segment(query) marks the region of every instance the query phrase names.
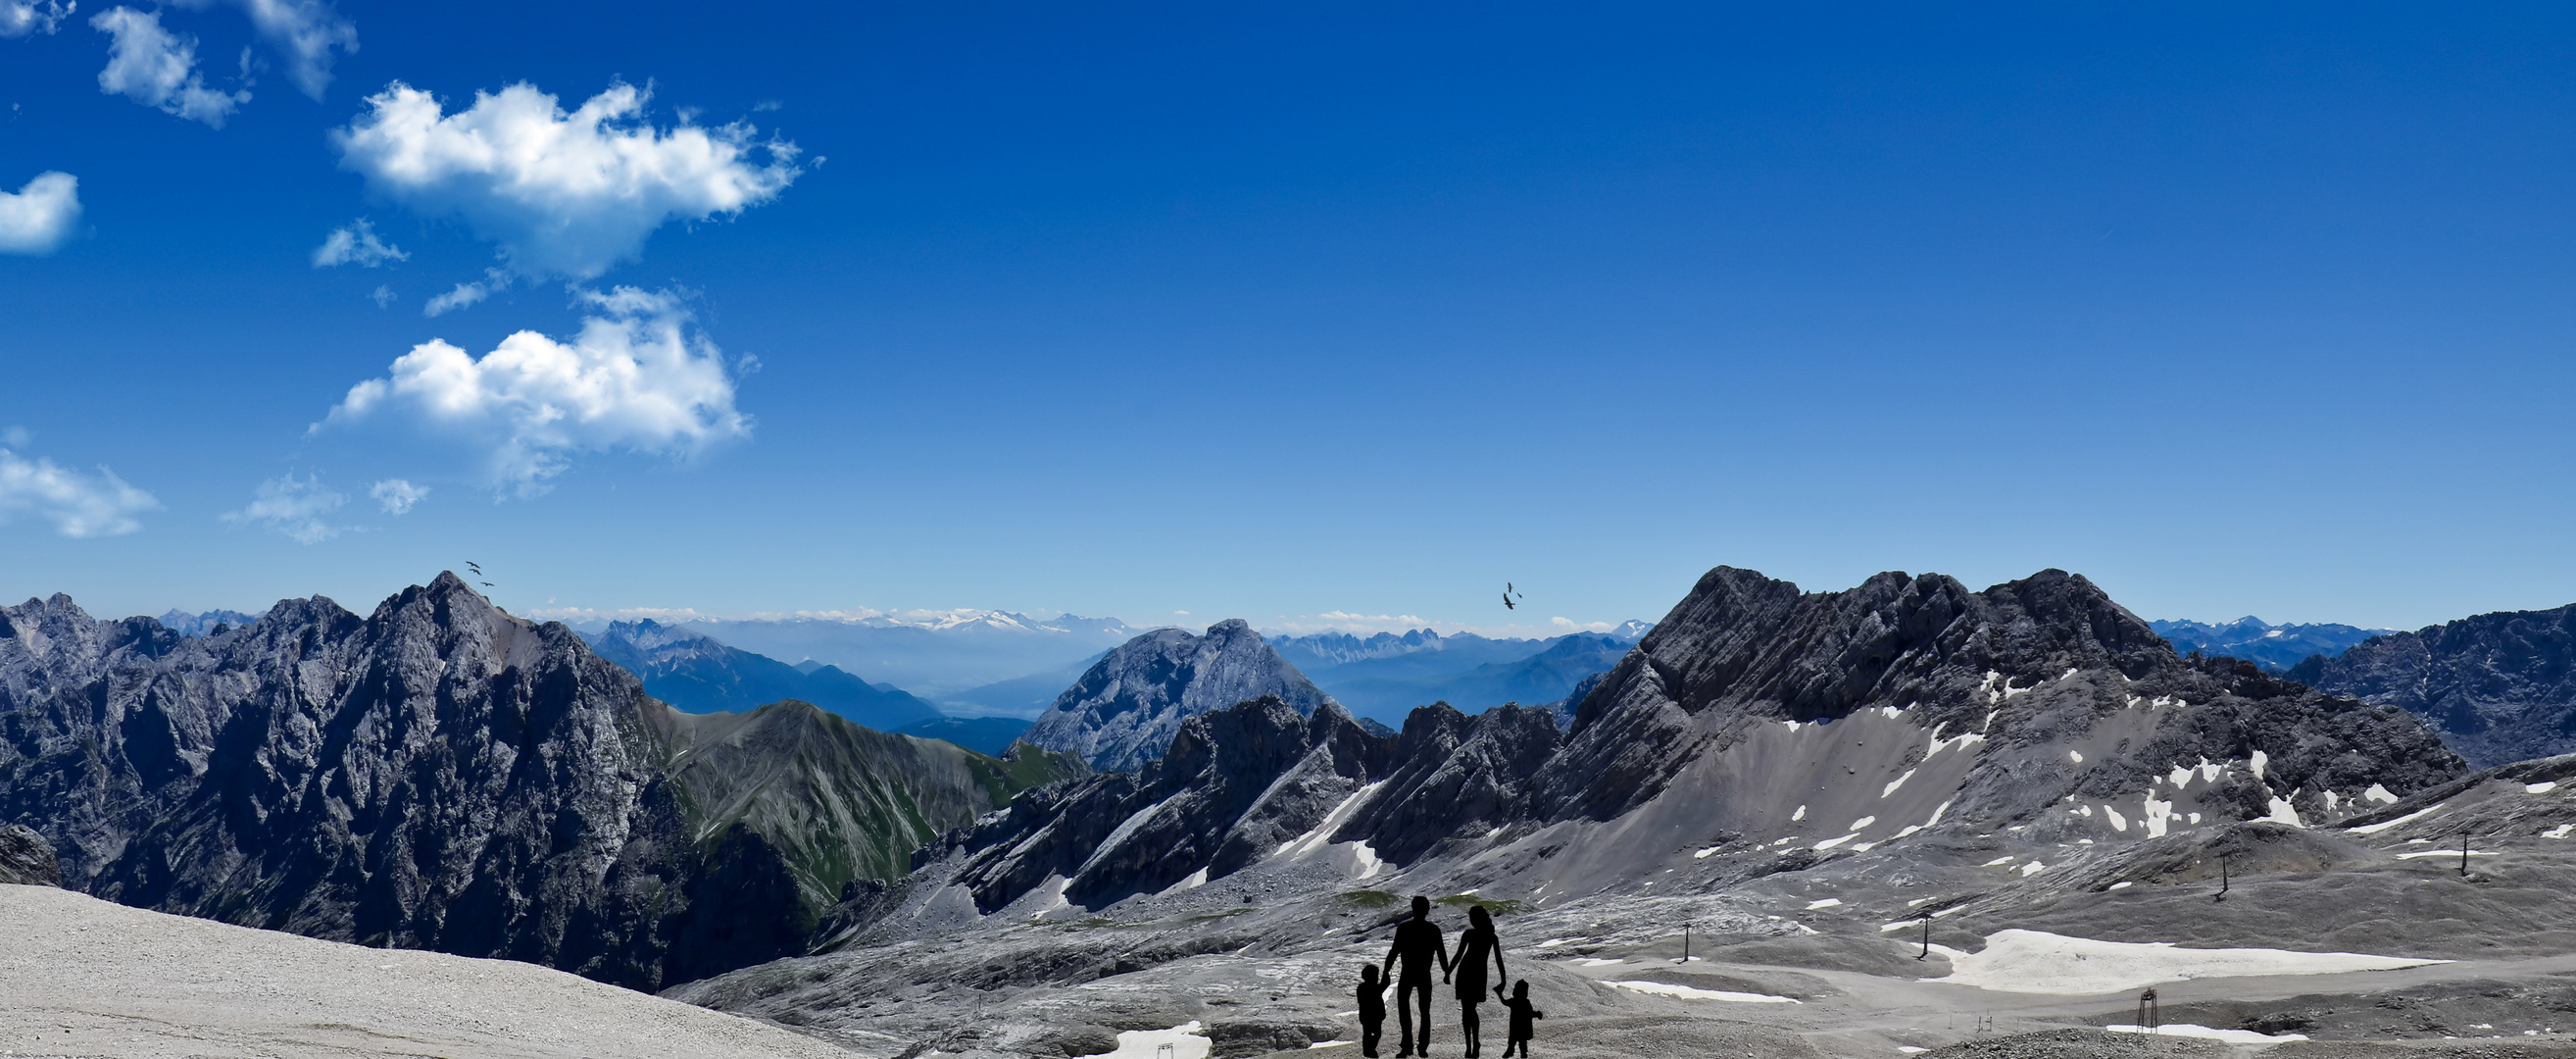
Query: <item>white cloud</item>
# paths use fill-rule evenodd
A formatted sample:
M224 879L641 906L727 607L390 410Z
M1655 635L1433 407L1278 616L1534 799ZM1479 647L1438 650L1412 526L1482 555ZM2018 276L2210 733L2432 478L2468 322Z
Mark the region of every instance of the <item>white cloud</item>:
M423 316L435 317L452 310L467 307L485 300L493 294L508 289L514 278L511 274L499 269L487 269L485 278L479 281L461 282L449 292L432 297L424 303Z
M102 466L93 476L68 471L44 459L29 461L7 448L0 448L0 523L22 512L51 521L61 536L78 538L127 534L142 528L135 516L162 507L150 494L129 485ZM24 430L12 427L12 440L24 440Z
M376 267L387 261L405 261L410 256L398 247L382 241L373 230L371 221L361 218L348 225L333 230L312 254L312 265L317 268L353 264L369 268Z
M256 30L288 58L288 77L308 96L319 101L330 79L334 48L345 54L359 50L355 26L320 0L240 0Z
M109 62L97 77L103 93L121 94L174 115L221 129L229 114L252 97L247 90L229 94L206 88L196 67L195 37L170 33L160 25L158 12L142 12L120 6L93 17L91 26L112 36Z
M17 38L39 33L51 35L56 31L61 21L76 9L76 3L68 4L55 0L0 0L0 39Z
M369 297L381 308L388 307L398 296L388 285L379 285Z
M565 471L576 453L619 449L686 457L722 440L749 437L752 421L734 408L734 381L718 349L690 328L691 319L676 295L619 288L609 293L579 292L597 311L568 342L530 331L517 331L479 359L439 339L420 345L393 362L388 377L359 382L314 430L394 416L475 444L492 483L528 497L545 491L545 480Z
M802 172L794 145L776 140L754 143L755 128L739 123L709 128L685 120L665 130L641 119L650 95L632 85L615 84L567 114L554 97L525 82L476 96L471 106L450 115L432 95L397 81L367 100L370 109L333 136L345 168L361 173L373 191L423 214L460 217L478 237L494 241L510 273L534 280L557 276L586 280L639 255L649 235L665 223L728 216L772 200Z
M370 496L375 499L386 513L399 516L407 513L410 509L429 495L430 490L425 487L417 486L403 479L387 479L374 483L370 490Z
M70 237L81 212L75 176L57 171L50 171L37 175L16 193L0 192L0 253L40 255L52 252Z
M292 472L281 478L264 481L257 487L253 502L244 509L219 515L223 521L236 524L259 523L300 543L308 545L337 536L342 529L324 521L322 517L344 505L346 497L320 485L316 474L299 481Z

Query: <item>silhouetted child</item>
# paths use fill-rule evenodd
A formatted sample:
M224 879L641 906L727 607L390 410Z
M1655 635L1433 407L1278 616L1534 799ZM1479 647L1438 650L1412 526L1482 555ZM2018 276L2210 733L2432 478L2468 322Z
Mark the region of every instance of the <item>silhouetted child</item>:
M1517 1048L1522 1059L1527 1059L1529 1052L1528 1045L1534 1034L1534 1021L1544 1017L1544 1013L1535 1009L1528 997L1529 985L1525 979L1515 983L1513 997L1503 1002L1509 1012L1508 1038L1504 1055L1505 1059L1513 1055L1513 1049Z
M1376 1059L1385 1015L1383 995L1387 984L1379 975L1379 967L1373 963L1364 966L1357 994L1359 1013L1362 1028L1361 1053L1369 1059Z

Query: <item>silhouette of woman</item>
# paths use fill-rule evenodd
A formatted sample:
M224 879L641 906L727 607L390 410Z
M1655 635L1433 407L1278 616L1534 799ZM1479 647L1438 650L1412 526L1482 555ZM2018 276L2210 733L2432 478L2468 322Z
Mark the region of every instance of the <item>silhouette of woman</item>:
M1458 953L1453 967L1456 993L1461 1005L1461 1024L1465 1042L1465 1055L1471 1059L1480 1055L1480 1044L1478 1008L1487 993L1485 963L1489 955L1497 973L1496 982L1509 981L1500 946L1489 914L1484 906L1478 905L1469 909L1470 927L1459 935ZM1503 987L1498 984L1492 988L1498 1000L1503 999Z

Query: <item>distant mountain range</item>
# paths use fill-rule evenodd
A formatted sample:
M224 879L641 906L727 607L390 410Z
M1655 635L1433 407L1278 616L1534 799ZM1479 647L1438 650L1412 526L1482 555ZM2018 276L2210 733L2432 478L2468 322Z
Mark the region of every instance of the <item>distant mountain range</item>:
M200 636L209 634L218 626L237 627L255 620L256 616L235 611L219 609L193 614L173 609L157 619L163 627L184 636Z
M2150 627L2182 653L2198 652L2210 657L2227 656L2251 661L2271 672L2285 672L2312 654L2335 656L2371 637L2395 630L2361 628L2339 624L2298 624L2272 625L2249 615L2225 624L2167 620L2150 621Z
M1043 707L1044 701L1010 710L981 707L988 698L1018 705L1017 697L972 694L988 686L1038 674L1053 674L1092 658L1146 631L1116 619L1066 615L1043 620L1012 612L960 609L911 620L880 616L858 619L803 617L779 619L692 618L664 624L682 626L712 636L727 645L794 664L809 659L903 688L954 713L1013 712L1026 719ZM605 632L607 621L585 621L574 626L585 633ZM1058 682L1046 695L1061 691L1067 682Z
M783 700L802 700L868 728L892 732L911 725L945 719L933 705L890 685L874 685L836 667L822 664L791 666L769 657L734 647L687 628L649 620L614 623L598 635L585 637L595 652L641 678L647 693L690 713L740 712Z
M1400 726L1413 708L1443 701L1471 714L1513 701L1532 706L1563 700L1584 677L1610 670L1651 626L1633 619L1608 633L1581 633L1546 639L1494 639L1466 633L1443 636L1427 628L1400 634L1380 633L1364 638L1341 632L1272 639L1279 653L1359 718Z

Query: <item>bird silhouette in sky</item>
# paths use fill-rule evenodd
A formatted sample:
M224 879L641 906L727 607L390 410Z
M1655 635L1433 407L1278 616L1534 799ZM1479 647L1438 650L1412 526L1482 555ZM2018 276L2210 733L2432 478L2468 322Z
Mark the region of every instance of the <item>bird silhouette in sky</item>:
M1503 600L1508 610L1516 610L1515 598L1526 598L1521 594L1517 593L1512 583L1507 582L1506 590L1503 596Z
M478 577L483 576L483 572L480 570L479 565L471 561L467 561L465 565Z

